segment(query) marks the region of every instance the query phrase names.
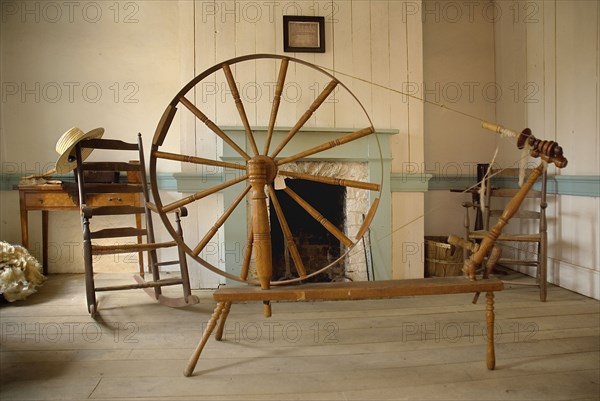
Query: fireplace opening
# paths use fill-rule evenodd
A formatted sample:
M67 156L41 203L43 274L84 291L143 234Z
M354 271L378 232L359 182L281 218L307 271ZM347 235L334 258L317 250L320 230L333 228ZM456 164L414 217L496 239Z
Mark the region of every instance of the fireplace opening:
M306 211L282 190L277 190L276 195L282 209L307 273L312 273L329 264L340 257L343 251L343 244ZM346 187L326 184L300 179L286 179L285 184L307 202L335 226L343 232L345 223L345 209ZM291 255L287 250L287 245L273 205L270 204L270 215L273 275L274 280L280 280L298 277ZM326 282L344 279L345 271L344 262L340 261L336 266L308 280Z

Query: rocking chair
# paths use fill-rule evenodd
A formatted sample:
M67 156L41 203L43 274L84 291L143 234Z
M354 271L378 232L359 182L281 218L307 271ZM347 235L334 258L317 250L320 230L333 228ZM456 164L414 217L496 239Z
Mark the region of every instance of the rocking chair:
M78 143L75 150L77 161L76 174L82 222L86 294L88 311L93 317L97 312L96 292L135 289L144 289L149 295L160 303L174 308L198 303L198 298L191 293L185 252L173 241L156 243L153 229L152 212L146 175L141 134L136 143L127 143L119 140L99 139L82 140ZM98 255L137 254L139 265L139 273L134 276L137 283L131 284L96 287L94 280L94 262ZM111 156L117 153L122 154L129 150L139 161L116 162L112 161L97 162L83 161L82 149L105 150L110 152ZM125 221L127 214L131 217L135 216L135 226L114 227L92 230L92 218L98 216L118 216L119 221ZM177 278L161 279L159 270L161 266L178 264L181 277ZM177 247L178 261L159 262L157 250ZM162 286L182 285L183 293L181 297L172 298L162 294ZM187 215L186 208L179 208L175 213L175 220L178 234L182 236L180 218ZM147 273L144 268L143 257L144 252L147 256ZM123 238L135 238L134 242L123 242ZM141 216L145 216L145 227L141 223ZM107 244L106 239L117 239ZM152 278L146 281L147 275ZM126 176L127 182L122 182Z

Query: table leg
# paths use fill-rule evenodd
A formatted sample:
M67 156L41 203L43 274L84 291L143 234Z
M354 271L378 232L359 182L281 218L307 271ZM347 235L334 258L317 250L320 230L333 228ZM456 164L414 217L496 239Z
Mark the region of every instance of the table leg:
M21 244L24 248L28 249L29 245L28 238L28 211L26 210L22 207L20 211L21 233L22 239Z
M43 274L46 275L48 274L48 216L49 212L44 210L42 212L42 252L43 252L42 256L42 260Z

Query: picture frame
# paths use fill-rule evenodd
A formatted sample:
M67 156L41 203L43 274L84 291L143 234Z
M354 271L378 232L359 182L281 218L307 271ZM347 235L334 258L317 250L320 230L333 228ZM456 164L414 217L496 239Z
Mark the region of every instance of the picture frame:
M284 52L325 53L325 18L322 16L299 16L283 15L283 22Z

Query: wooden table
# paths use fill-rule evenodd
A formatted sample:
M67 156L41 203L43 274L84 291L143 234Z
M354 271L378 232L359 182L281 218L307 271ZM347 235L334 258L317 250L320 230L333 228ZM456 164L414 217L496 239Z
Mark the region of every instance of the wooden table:
M53 211L79 210L79 205L77 188L74 182L62 182L60 183L51 183L32 185L19 185L15 187L19 192L22 244L25 248L29 248L28 217L28 211L42 211L42 259L43 273L48 274L48 212ZM133 193L115 193L113 194L90 194L88 197L90 206L106 206L127 204L135 206L141 206L141 200L139 194ZM141 229L141 215L136 215L136 227ZM143 262L140 257L140 269Z

